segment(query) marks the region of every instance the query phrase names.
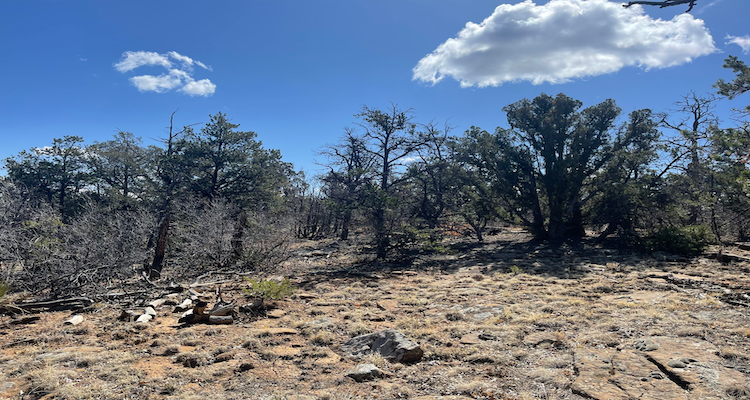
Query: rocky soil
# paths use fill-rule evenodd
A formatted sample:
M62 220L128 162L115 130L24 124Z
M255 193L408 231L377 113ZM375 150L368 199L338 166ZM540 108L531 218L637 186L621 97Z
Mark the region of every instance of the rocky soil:
M284 300L267 302L264 310L237 312L232 324L181 324L174 305L190 295L185 291L154 308L156 316L145 323L119 319L124 309L141 309L164 294L154 291L96 303L83 311L41 312L32 318L0 316L0 398L9 399L587 399L750 399L750 278L742 249L725 249L719 258L709 255L688 260L663 253L648 256L598 244L591 240L559 245L532 242L524 232L510 230L491 236L481 246L457 239L447 244L452 254L420 255L408 264L372 264L357 242L326 241L300 243L295 257L272 275L253 276L257 279L289 277L297 289ZM421 349L402 363L387 354L360 352L355 358L344 344L352 338L389 329L396 331ZM224 301L248 304L242 289L248 285L237 276L210 276L192 287L211 303L219 285ZM83 316L82 323L66 323L74 314Z

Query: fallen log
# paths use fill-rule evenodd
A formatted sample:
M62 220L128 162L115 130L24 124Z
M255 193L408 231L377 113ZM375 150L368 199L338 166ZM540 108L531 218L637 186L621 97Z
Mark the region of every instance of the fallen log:
M93 300L83 297L75 297L71 298L47 301L16 303L11 305L25 311L31 311L52 310L56 311L63 310L76 310L90 307L94 302Z
M1 325L0 324L0 328L5 328L5 327L13 325L30 324L37 322L42 317L36 316L28 316L21 318L17 319L6 322Z

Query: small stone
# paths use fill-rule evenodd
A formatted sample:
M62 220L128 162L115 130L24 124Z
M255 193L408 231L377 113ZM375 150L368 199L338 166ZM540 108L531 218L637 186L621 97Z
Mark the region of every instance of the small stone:
M277 319L282 317L286 315L286 312L283 310L279 309L275 309L267 313L267 317Z
M360 364L353 369L346 372L344 375L353 379L357 382L361 382L365 381L372 380L385 376L385 374L373 364Z
M144 309L144 314L147 314L152 316L153 317L157 316L156 315L156 312L154 308L150 306Z
M686 368L687 366L688 365L680 360L670 360L667 364L667 366L674 368Z
M142 314L144 315L140 315L136 320L136 323L147 323L153 318L151 315L147 314Z
M84 320L83 316L79 315L76 315L72 317L64 322L65 325L72 325L74 326L80 324Z
M251 363L243 363L239 365L238 369L240 372L244 372L255 368L255 366Z
M635 348L638 350L646 352L650 351L654 351L659 349L659 344L655 343L653 340L649 339L640 339L635 342Z
M167 299L158 299L149 303L149 306L156 308L160 307L165 304L166 300Z

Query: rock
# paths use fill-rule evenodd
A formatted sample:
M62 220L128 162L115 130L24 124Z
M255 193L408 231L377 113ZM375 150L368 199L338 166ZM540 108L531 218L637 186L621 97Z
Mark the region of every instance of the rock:
M333 330L336 326L332 318L320 318L309 322L303 325L302 329L308 332L316 332L322 330Z
M276 309L271 311L266 314L269 318L272 318L277 319L282 317L286 315L286 313L284 310Z
M637 350L646 352L658 350L660 345L656 343L652 340L648 339L640 339L636 341L634 346Z
M397 300L387 299L383 300L381 300L377 302L377 307L385 311L392 311L398 308L399 304Z
M142 314L144 315L140 315L136 320L136 323L148 323L153 317L152 315L148 314Z
M298 331L294 329L288 328L270 328L262 331L260 332L264 332L270 335L294 335L298 334Z
M209 315L208 320L209 324L232 324L233 322L233 317L230 315L223 316L213 315Z
M388 359L396 362L405 363L418 362L422 357L424 353L420 346L407 338L399 332L392 329L388 329L369 334L358 336L347 341L341 346L341 350L349 356L358 358L371 353L378 353Z
M536 332L526 336L523 340L524 344L532 346L538 346L544 344L553 344L558 343L558 339L553 332L545 331L540 332Z
M147 314L152 316L153 317L157 316L156 315L156 312L154 308L150 306L149 306L144 309L144 314Z
M155 308L153 309L160 307L166 303L166 299L158 299L149 303L149 306Z
M118 318L120 320L125 321L129 321L131 322L137 319L141 314L138 313L132 310L123 310L121 314Z
M83 322L84 319L83 316L79 315L75 315L69 319L65 321L64 320L64 325L70 325L74 326L79 324Z
M345 376L349 377L355 380L356 382L360 382L372 380L386 376L384 373L373 364L360 364L345 373Z
M574 393L590 399L679 399L692 398L708 400L716 400L726 398L727 389L745 385L745 377L741 372L724 367L723 362L717 354L718 349L707 341L665 337L652 337L636 341L632 347L626 346L619 351L614 349L588 349L577 351L575 357L575 369L580 373L572 387Z
M631 351L618 351L614 349L587 349L575 352L575 369L580 373L571 387L574 393L586 398L600 400L621 399L682 400L686 399L685 390L668 379L652 379L651 374L659 372L659 368L641 355Z
M164 305L175 305L179 304L179 299L181 295L182 294L176 293L172 293L167 295L166 295L164 301L165 299Z
M459 341L459 343L469 345L473 345L478 344L482 342L483 341L479 339L478 334L474 333L470 333L463 336Z
M240 372L244 372L255 368L254 364L247 362L243 363L238 366L238 371Z
M174 308L173 313L180 313L185 311L191 308L192 304L192 300L188 298Z

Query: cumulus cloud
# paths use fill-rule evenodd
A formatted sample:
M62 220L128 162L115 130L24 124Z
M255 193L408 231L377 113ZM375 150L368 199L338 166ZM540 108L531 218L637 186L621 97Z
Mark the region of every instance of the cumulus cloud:
M198 81L192 81L183 86L180 90L182 92L188 94L192 96L207 96L213 94L215 91L216 85L207 79L203 79Z
M725 38L728 39L727 44L735 44L740 46L745 54L750 54L750 36L737 37L729 35Z
M434 84L449 76L459 81L462 87L498 86L506 82L530 81L534 84L567 82L572 79L611 73L628 66L637 66L645 69L670 67L689 62L694 58L717 51L712 37L702 21L689 14L681 14L668 21L652 18L645 14L641 5L625 8L619 3L602 0L553 0L542 6L528 0L515 5L505 4L498 6L492 14L479 24L468 22L455 38L450 38L431 53L421 59L413 70L413 79Z
M113 65L122 74L143 66L162 66L168 71L159 75L141 75L130 77L130 82L141 92L151 91L161 93L176 89L180 92L193 96L210 96L215 92L216 86L208 79L195 80L192 76L193 72L193 65L212 71L211 67L201 62L173 51L163 54L143 51L133 52L124 52L121 60Z

